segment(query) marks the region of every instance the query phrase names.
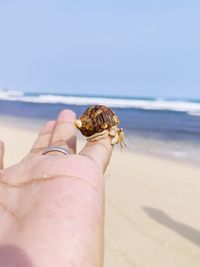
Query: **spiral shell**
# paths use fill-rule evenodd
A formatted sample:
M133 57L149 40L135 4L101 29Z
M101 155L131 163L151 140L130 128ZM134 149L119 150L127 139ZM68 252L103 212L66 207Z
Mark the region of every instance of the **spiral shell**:
M100 133L106 130L110 130L112 127L117 126L120 122L118 116L109 108L103 105L95 105L90 107L81 115L79 119L74 122L76 126L81 132L84 136L89 137L95 134Z

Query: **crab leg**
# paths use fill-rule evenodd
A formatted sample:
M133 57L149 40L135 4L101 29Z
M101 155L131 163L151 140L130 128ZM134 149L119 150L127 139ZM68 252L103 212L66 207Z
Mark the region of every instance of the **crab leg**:
M105 130L99 133L94 134L86 139L89 141L95 141L99 140L108 136L108 130Z

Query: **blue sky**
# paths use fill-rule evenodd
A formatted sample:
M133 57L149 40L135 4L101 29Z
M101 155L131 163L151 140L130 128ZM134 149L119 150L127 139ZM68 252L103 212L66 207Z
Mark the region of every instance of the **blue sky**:
M146 96L174 96L200 98L200 1L170 0L166 1L150 0L142 0L138 1L130 0L119 1L115 0L104 0L98 1L90 0L75 0L71 1L63 0L38 0L30 1L20 0L16 1L6 0L0 0L0 88L6 88L36 92L57 92L68 93Z

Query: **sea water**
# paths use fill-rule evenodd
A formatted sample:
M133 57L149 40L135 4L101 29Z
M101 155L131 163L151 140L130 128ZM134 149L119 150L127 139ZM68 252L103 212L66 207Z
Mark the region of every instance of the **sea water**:
M137 98L132 97L94 96L69 95L57 94L24 93L20 91L0 90L0 114L31 118L50 119L55 119L60 110L67 108L74 110L79 116L89 105L98 104L103 104L112 107L120 118L121 122L120 126L124 128L126 139L127 147L133 150L145 152L151 152L160 155L172 156L181 159L188 159L196 162L200 162L200 101L193 99L152 98L137 97Z

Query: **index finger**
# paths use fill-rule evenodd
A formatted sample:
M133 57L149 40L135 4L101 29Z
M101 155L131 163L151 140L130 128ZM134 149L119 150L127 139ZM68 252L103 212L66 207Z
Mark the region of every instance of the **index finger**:
M79 154L88 157L97 163L101 169L103 173L104 173L109 163L112 153L113 147L111 144L111 139L110 137L106 137L106 138L98 140L98 141L91 142L91 141L86 144Z
M71 110L65 109L60 112L60 113L57 119L52 135L50 142L51 147L52 146L58 146L67 149L67 151L73 154L77 153L76 152L76 128L74 124L75 118L76 120L76 114ZM53 153L57 154L57 151Z

